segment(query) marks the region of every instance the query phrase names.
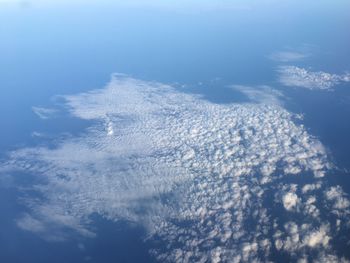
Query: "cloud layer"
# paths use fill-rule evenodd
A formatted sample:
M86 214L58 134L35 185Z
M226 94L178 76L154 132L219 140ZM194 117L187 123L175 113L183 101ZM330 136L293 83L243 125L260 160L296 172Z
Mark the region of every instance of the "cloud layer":
M64 240L70 229L90 238L95 235L91 223L91 215L96 213L110 220L127 220L143 225L147 230L149 239L162 241L164 248L154 248L151 252L159 261L204 262L239 262L268 261L273 255L286 254L293 260L306 258L312 252L314 259L340 260L332 244L333 235L340 235L349 218L349 202L346 195L339 186L328 187L324 183L324 177L330 167L322 144L294 121L295 116L287 111L278 103L280 94L267 87L256 87L234 86L251 99L251 103L215 104L202 99L198 96L182 93L170 86L160 83L143 81L115 74L110 83L103 89L65 97L67 107L71 114L81 119L94 120L94 124L81 136L63 139L53 148L40 147L20 149L12 153L8 161L2 165L2 172L21 170L34 174L44 181L30 189L42 193L43 199L31 198L25 200L30 210L17 221L19 227L37 233L50 240ZM327 211L331 212L337 221L327 219ZM307 184L299 177L304 177Z

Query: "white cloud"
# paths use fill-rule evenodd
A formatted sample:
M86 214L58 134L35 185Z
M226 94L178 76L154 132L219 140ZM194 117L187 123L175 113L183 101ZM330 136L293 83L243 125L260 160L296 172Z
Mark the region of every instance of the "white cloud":
M38 233L44 232L46 231L46 227L44 225L41 221L37 220L30 216L31 215L25 214L18 223L18 226L22 228L23 229Z
M282 199L283 201L284 208L289 211L293 210L297 205L298 201L298 197L295 193L289 192L284 195Z
M332 213L333 213L341 217L345 217L349 215L350 215L350 201L348 197L344 192L340 186L333 186L329 188L324 192L324 194L326 199L330 204L332 209Z
M320 246L327 247L329 242L330 238L328 234L329 230L328 227L323 225L323 226L320 227L320 229L313 231L308 234L307 235L304 240L304 243L308 246L314 248L312 247Z
M294 253L298 254L298 251L303 250L312 249L314 250L318 248L320 249L320 255L325 251L330 251L330 246L329 241L331 240L329 226L322 223L318 228L314 228L309 224L305 224L299 225L293 221L289 221L283 225L283 232L279 230L275 232L274 237L275 240L274 245L277 250L283 250L290 253ZM300 253L298 258L303 258L310 254L300 255ZM330 252L325 255L332 255Z
M54 116L58 111L54 109L39 107L32 107L32 110L39 118L44 119L48 119L54 117Z
M304 194L310 191L313 191L317 189L321 188L321 184L322 183L318 182L314 184L308 184L304 185L302 189L302 193Z
M67 108L74 116L84 119L96 120L85 133L76 137L62 138L55 148L37 147L20 149L12 153L10 159L2 165L4 172L19 169L44 178L45 183L36 185L31 189L40 192L45 199L26 199L30 213L18 219L17 223L21 228L35 232L49 239L64 239L65 229L72 229L84 236L93 237L90 216L96 213L110 220L128 220L144 226L148 232L148 237L160 239L166 246L167 250L155 249L151 252L160 261L204 262L209 261L267 261L273 246L290 254L291 258L301 258L308 253L308 247L315 249L324 246L318 252L332 257L334 253L329 243L320 243L319 237L332 237L326 226L308 213L294 208L314 205L318 209L326 209L310 195L323 190L311 186L319 184L320 178L311 178L310 186L291 184L280 188L279 181L290 173L296 173L293 178L310 172L316 176L327 171L329 166L325 150L319 142L301 126L292 122L295 116L281 107L270 88L266 89L243 87L253 99L251 103L216 104L206 101L195 95L181 93L169 85L153 82L147 82L114 74L112 81L103 89L65 97ZM313 222L306 225L302 222L286 223L287 211L276 214L265 204L276 191L283 199L283 205ZM264 97L262 101L257 99L258 95Z
M290 62L299 61L304 59L310 56L310 54L309 53L293 51L278 51L274 52L268 56L270 59L278 62Z
M350 82L350 74L348 73L341 75L333 74L320 71L318 72L313 72L306 69L294 66L280 66L278 69L279 76L279 80L283 85L287 86L296 87L300 87L312 90L332 90L334 86L335 86L343 82Z
M247 96L252 102L259 103L277 105L282 105L282 99L284 96L281 92L272 88L268 86L252 87L240 85L232 85L231 88L240 92Z

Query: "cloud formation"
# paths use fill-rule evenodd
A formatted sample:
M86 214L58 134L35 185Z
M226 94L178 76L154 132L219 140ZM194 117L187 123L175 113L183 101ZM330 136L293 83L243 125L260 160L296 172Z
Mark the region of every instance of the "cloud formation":
M105 88L75 95L65 96L66 106L71 114L82 119L95 120L90 128L78 137L63 138L54 148L39 147L19 149L11 153L9 160L2 165L2 172L21 170L36 175L43 180L31 189L41 193L44 199L30 198L25 201L30 211L17 220L18 227L35 232L50 240L64 240L68 229L87 237L93 237L95 233L91 225L91 215L96 213L110 220L127 220L143 225L147 230L149 239L161 240L167 249L155 248L150 252L160 261L203 262L248 262L269 260L272 252L285 253L292 259L306 258L312 252L316 258L338 258L332 245L332 222L321 216L314 218L318 210L343 211L336 214L342 226L349 213L348 198L338 185L326 190L323 184L323 177L330 167L324 147L301 126L294 123L295 116L280 106L278 96L273 99L273 89L238 86L241 91L256 99L264 93L263 100L248 103L214 104L196 95L181 93L171 86L155 82L147 82L115 74L111 81ZM297 178L303 176L308 179L309 184L301 183ZM324 200L318 200L315 196L325 196ZM294 214L303 215L292 220Z
M342 75L332 74L320 71L318 72L313 72L306 69L294 66L280 66L277 71L279 74L279 80L282 84L286 86L306 88L312 90L332 90L334 86L335 86L343 82L350 82L350 72Z
M263 104L282 105L283 103L282 99L284 96L281 92L272 88L268 86L251 87L247 86L239 85L232 85L231 88L240 92L247 96L248 99L252 102Z
M310 56L310 54L309 53L294 51L277 51L275 52L274 52L268 56L270 59L278 62L293 62L302 60Z
M34 107L33 105L32 110L39 118L44 119L48 119L54 116L57 112L57 110L49 108L39 107Z

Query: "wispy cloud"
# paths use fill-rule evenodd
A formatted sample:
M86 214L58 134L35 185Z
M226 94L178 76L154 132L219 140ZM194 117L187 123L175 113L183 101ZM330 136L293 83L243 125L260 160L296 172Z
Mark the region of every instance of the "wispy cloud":
M301 52L295 51L277 51L275 52L274 52L268 56L270 59L278 62L293 62L302 60L310 56L310 53Z
M45 178L45 183L36 185L31 189L40 192L45 199L26 199L30 211L17 220L18 227L35 232L48 239L61 240L65 238L65 229L72 229L87 237L95 236L90 225L90 217L94 212L114 221L126 219L142 225L147 229L149 238L155 237L166 244L167 250L155 249L151 252L160 261L204 262L209 261L267 261L272 250L281 251L296 260L307 256L311 249L316 256L322 258L337 258L329 241L333 234L330 230L331 222L322 217L317 219L303 207L314 211L331 207L314 198L324 190L320 176L329 169L326 153L320 142L309 134L303 127L292 122L295 116L277 103L279 95L270 88L259 88L236 86L252 98L252 103L215 104L202 99L196 95L181 93L171 86L155 82L148 82L123 76L115 75L105 88L75 95L65 96L66 105L71 114L82 119L97 120L85 133L76 137L63 138L54 148L39 147L19 149L11 153L10 159L1 166L6 173L19 169ZM281 185L281 178L302 176L306 173L314 174L307 185L300 183ZM345 210L349 208L332 192L326 192L328 202L341 203ZM276 214L266 205L272 193L276 193L274 206L281 210ZM289 214L302 214L298 221L290 221ZM347 218L348 214L342 214L342 219ZM258 97L263 94L263 100L259 101ZM343 193L340 198L348 199Z
M240 92L247 96L250 101L254 103L261 103L271 105L281 105L283 104L282 100L284 97L283 93L279 91L268 86L264 86L254 87L239 85L232 85L231 88Z
M59 112L55 109L40 107L32 107L32 110L39 118L44 119L48 119L54 117L57 112Z

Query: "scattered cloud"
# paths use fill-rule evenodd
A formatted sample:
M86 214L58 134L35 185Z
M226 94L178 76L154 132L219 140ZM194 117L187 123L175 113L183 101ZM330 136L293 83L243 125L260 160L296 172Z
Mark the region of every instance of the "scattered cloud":
M350 202L347 196L344 192L340 186L335 186L331 187L325 191L325 197L332 205L331 204L332 210L332 212L338 215L341 215L345 213L349 213Z
M0 170L7 172L21 170L45 180L29 189L37 191L45 198L27 198L28 213L17 219L18 226L25 230L32 231L50 240L64 240L68 229L86 237L94 237L94 232L91 223L91 215L96 213L112 221L127 220L143 225L148 233L147 238L161 240L167 249L155 248L150 252L161 262L216 262L225 261L239 262L268 261L272 250L287 254L294 260L307 257L312 249L314 257L338 259L330 241L333 234L330 230L334 223L321 215L315 219L315 210L341 209L349 211L347 197L339 187L327 189L320 183L330 166L326 153L320 142L308 133L306 129L293 121L296 116L285 109L278 103L280 95L268 87L260 88L235 86L252 99L250 103L215 104L205 100L199 96L180 92L171 86L156 82L148 82L114 74L110 83L103 89L64 97L67 109L74 116L82 119L95 120L82 135L61 139L55 147L43 147L23 148L12 152ZM292 179L308 175L308 184ZM302 216L291 222L290 210ZM348 215L344 211L340 217L342 225ZM286 177L295 183L281 185ZM322 193L327 204L316 199ZM271 196L275 194L277 202L271 204Z
M329 234L329 230L327 226L323 225L318 229L313 231L307 234L304 240L304 243L308 246L314 248L312 247L320 246L327 247L330 239Z
M332 90L334 86L335 86L343 82L350 82L350 72L342 75L333 74L320 71L318 72L313 72L306 69L294 66L280 66L277 71L279 74L279 80L283 85L287 86L296 87L300 87L312 90Z
M319 247L323 250L328 250L330 247L329 243L330 239L330 233L329 226L324 224L317 228L313 228L310 224L305 224L299 225L293 221L289 221L283 225L283 231L277 230L274 235L275 240L274 244L277 250L283 250L287 252L296 252L299 250L308 248L313 249Z

